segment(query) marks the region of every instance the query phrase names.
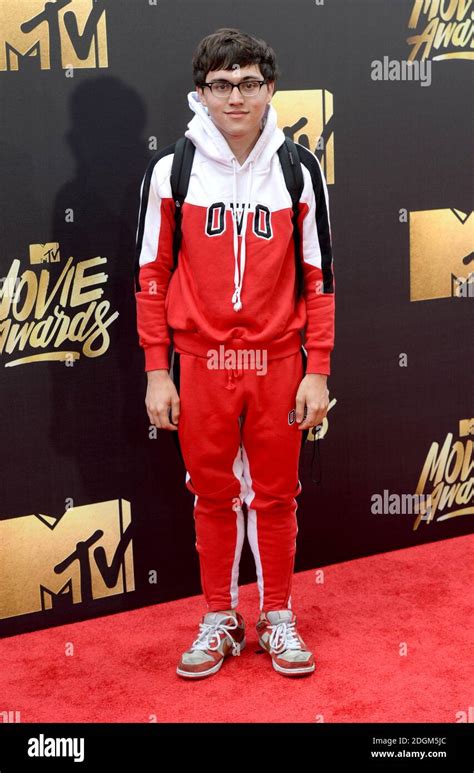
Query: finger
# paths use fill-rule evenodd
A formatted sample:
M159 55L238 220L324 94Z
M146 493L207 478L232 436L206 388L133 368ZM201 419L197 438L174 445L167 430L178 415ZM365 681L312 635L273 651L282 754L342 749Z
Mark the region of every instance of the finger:
M147 411L150 422L152 425L158 428L161 428L160 421L157 413L152 413L151 411Z
M172 424L169 419L169 405L165 405L164 407L158 410L158 414L161 428L167 430L177 431L177 427Z
M308 414L304 420L298 427L301 431L302 430L308 429L314 426L320 422L321 411L317 411L317 410L313 408L308 410Z
M176 432L178 428L175 424L171 422L171 408L168 404L165 409L164 414L160 411L160 420L162 429L167 429Z
M147 412L150 423L151 424L159 429L161 429L160 420L158 413L158 411L153 411L147 406L146 412Z
M316 412L313 422L306 426L308 420L305 421L305 426L300 426L299 429L310 429L311 427L315 427L322 426L324 418L327 414L327 410Z
M305 400L304 396L300 396L300 398L297 394L295 403L296 409L296 420L298 423L302 420L304 416Z
M180 415L180 399L178 398L173 398L172 401L172 421L175 425L178 423Z

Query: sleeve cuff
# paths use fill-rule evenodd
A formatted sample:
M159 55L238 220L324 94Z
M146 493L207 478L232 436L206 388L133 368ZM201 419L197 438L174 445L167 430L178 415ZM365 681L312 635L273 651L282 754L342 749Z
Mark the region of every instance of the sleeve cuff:
M170 370L169 357L169 345L167 344L150 346L145 349L145 371L163 369Z
M312 373L317 374L330 375L331 370L330 367L330 362L331 350L327 349L311 349L307 351L307 361L306 374Z

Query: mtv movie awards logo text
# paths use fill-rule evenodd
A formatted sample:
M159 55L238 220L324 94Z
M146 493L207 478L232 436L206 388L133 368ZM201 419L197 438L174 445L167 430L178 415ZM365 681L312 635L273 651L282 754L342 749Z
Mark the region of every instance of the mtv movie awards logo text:
M473 0L414 0L412 11L408 24L408 29L418 31L406 39L407 43L412 46L408 61L412 61L419 57L422 61L428 58L433 60L464 59L474 59L473 42L474 23L473 18Z
M474 515L473 498L474 491L473 464L472 458L473 442L467 435L474 435L474 419L466 419L460 421L459 435L466 438L464 442L460 439L453 441L453 433L448 433L442 446L436 442L432 443L427 455L418 483L415 494L421 495L427 492L430 496L430 505L425 512L419 514L412 529L417 530L419 524L422 520L429 524L433 519L439 522L463 515Z
M107 262L106 258L98 256L75 263L71 255L60 271L59 243L30 245L30 263L34 265L51 264L46 268L42 267L40 272L28 268L21 273L20 260L13 260L8 274L0 279L0 355L7 355L6 367L41 361L60 360L71 366L82 354L91 358L99 357L108 350L110 343L108 328L119 315L117 311L111 313L110 301L102 297L108 276L102 269Z

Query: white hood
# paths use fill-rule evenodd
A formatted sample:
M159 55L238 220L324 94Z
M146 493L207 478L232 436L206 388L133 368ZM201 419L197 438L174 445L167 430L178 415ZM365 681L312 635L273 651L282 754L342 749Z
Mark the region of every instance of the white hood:
M238 312L242 307L241 297L246 257L246 238L247 218L252 191L252 175L254 168L263 170L269 168L272 157L285 140L285 135L277 125L277 114L271 103L267 105L262 122L263 131L242 166L240 166L225 138L213 121L206 108L201 102L197 91L190 91L188 95L188 105L195 115L188 124L185 134L203 155L217 163L228 167L233 176L233 237L234 259L234 285L235 289L232 299L233 309ZM241 251L241 261L239 269L238 253L236 174L248 176L247 195L245 202L242 230Z

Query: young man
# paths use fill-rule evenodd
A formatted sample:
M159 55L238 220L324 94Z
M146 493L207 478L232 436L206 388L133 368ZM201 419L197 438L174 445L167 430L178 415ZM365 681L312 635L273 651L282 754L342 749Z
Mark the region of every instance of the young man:
M327 413L330 355L334 345L334 283L327 186L318 160L309 150L302 150L303 190L298 209L304 288L298 298L295 294L296 273L291 201L277 151L285 139L271 101L279 71L273 50L263 41L235 29L224 28L202 39L193 57L194 91L188 94L188 103L195 114L185 133L196 147L188 191L182 209L182 240L177 269L173 272L174 203L170 182L174 144L155 154L142 182L137 241L136 293L138 330L148 376L146 407L151 422L161 429L177 432L186 470L186 486L195 495L194 517L202 587L209 611L202 617L198 636L179 661L177 674L192 679L216 674L229 654L237 655L245 645L245 624L237 609L239 563L245 532L243 502L247 504L249 542L255 559L261 614L256 626L260 645L268 652L277 673L292 676L314 672L314 659L298 632L290 597L298 528L296 498L301 492L298 469L303 430L317 426Z

